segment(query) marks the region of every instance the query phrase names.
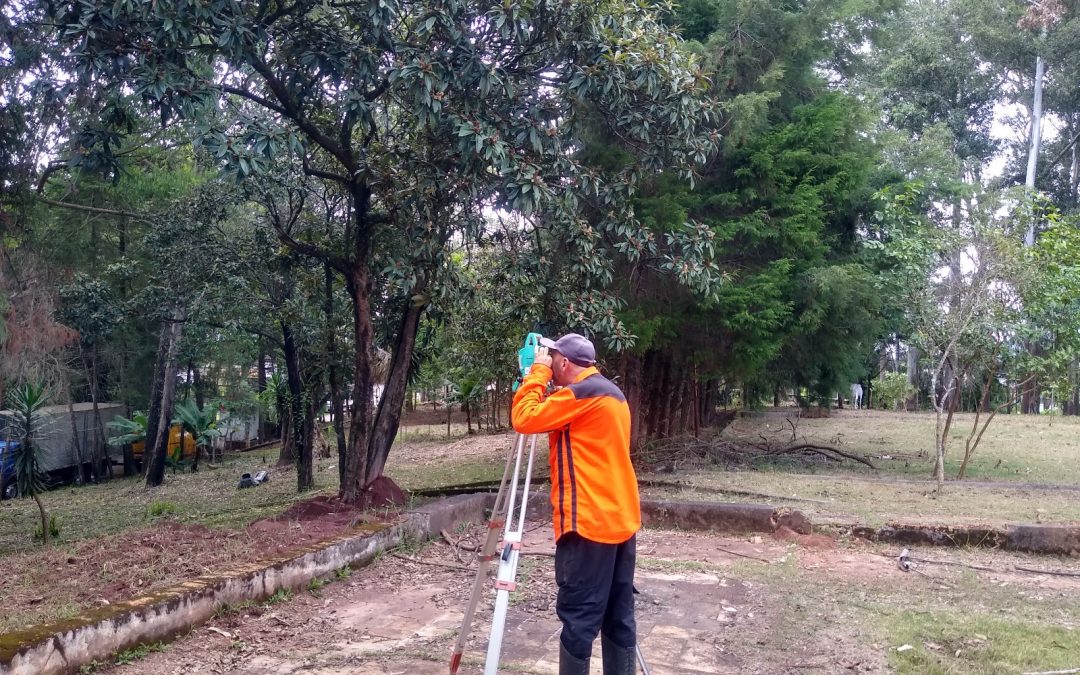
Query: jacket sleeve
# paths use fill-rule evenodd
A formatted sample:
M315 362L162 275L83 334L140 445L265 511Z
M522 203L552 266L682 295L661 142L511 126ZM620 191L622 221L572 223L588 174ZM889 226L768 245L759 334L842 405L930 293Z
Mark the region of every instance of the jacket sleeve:
M533 434L556 430L568 424L580 410L577 400L570 388L562 388L546 398L544 392L553 372L546 366L537 364L533 366L514 396L512 415L512 421L515 431L524 434Z

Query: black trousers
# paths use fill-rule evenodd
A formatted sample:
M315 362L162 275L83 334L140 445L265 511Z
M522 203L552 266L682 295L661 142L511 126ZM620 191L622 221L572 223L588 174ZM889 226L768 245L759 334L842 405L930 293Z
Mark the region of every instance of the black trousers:
M636 535L621 544L606 544L590 541L573 532L568 532L558 539L555 557L555 572L558 589L556 612L563 625L560 641L569 653L578 659L589 659L593 642L599 632L621 647L630 649L636 645L636 626L634 616L633 582L636 557Z

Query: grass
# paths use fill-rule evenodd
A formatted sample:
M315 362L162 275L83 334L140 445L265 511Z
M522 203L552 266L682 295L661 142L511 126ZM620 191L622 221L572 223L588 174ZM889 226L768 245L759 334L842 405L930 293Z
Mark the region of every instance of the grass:
M679 468L674 475L640 473L642 478L685 481L689 488L649 492L645 495L732 501L768 501L800 508L816 523L857 521L873 525L895 520L957 523L994 522L1080 522L1080 493L1034 488L1020 483L1080 484L1080 419L1008 416L994 420L971 466L970 478L995 484L978 488L951 481L942 495L931 492L932 485L902 481L927 478L932 465L933 415L845 411L831 418L799 421L797 438L827 443L877 459L880 472L849 465L762 463L753 470L726 471L703 465ZM768 638L778 649L827 617L829 627L853 626L844 638L859 640L862 649L878 649L899 672L986 673L1078 667L1080 626L1074 598L992 587L978 577L957 572L948 578L954 587L944 590L929 583L918 589L890 585L889 575L869 583L798 567L796 554L784 563L737 562L723 573L761 582L782 609ZM296 500L338 490L335 460L317 460L315 492L296 495L294 470L273 468L277 449L266 449L231 457L196 474L167 474L164 486L148 491L139 477L52 491L43 496L47 507L62 525L58 551L76 542L168 521L240 529L250 522L280 513ZM501 478L512 436L424 436L408 428L390 456L386 472L408 490ZM0 555L32 549L31 534L39 519L32 501L0 502ZM775 419L751 418L737 420L724 437L754 439L761 433L778 443L791 439L790 427ZM639 561L641 567L717 573L708 563L651 560L644 555ZM270 467L272 480L253 489L237 490L239 474ZM315 582L308 590L316 594L323 583L348 577L352 570L344 567L332 577ZM955 474L961 441L954 439L949 468ZM75 605L49 609L50 618L79 611ZM959 416L952 435L959 437L972 416ZM542 440L536 467L538 476L547 472ZM401 552L420 552L425 542L405 541ZM725 489L763 494L769 497L723 493ZM259 606L289 599L280 592ZM523 559L519 572L527 577L530 563ZM977 555L955 549L947 557ZM33 621L25 613L14 626ZM913 647L900 653L895 648L906 644Z
M788 459L764 461L734 471L696 461L677 467L675 473L649 473L647 461L639 474L640 478L687 484L685 488L645 489L648 496L694 500L753 502L767 501L801 509L816 523L857 523L879 526L888 522L971 524L1000 524L1017 522L1080 523L1080 492L1032 486L1037 484L1080 486L1080 419L1042 416L1000 416L993 421L971 463L966 481L949 480L941 494L929 479L932 468L934 415L927 413L887 413L875 411L843 411L829 418L798 420L795 436L801 441L829 444L872 459L879 468L876 472L860 464ZM762 436L775 448L792 441L792 430L783 418L771 415L742 417L725 430L722 440L762 443ZM953 440L946 475L955 476L965 435L975 415L958 415L951 433Z
M1060 591L1046 590L1037 582L996 584L993 576L955 568L926 569L926 573L949 587L917 575L867 574L855 580L844 572L800 567L797 550L786 563L766 565L738 560L725 574L766 586L775 617L765 638L771 648L780 649L805 635L810 626L835 632L836 638L852 642L854 652L884 654L890 668L899 673L970 674L1013 673L1075 668L1080 650L1080 615L1076 608L1077 592L1074 586ZM1001 568L1027 559L1014 554L954 549L936 556L961 562L993 564Z
M967 469L967 479L980 480L1080 485L1080 417L1021 415L997 415L989 426ZM887 455L894 459L875 459L881 474L902 478L927 479L933 469L935 416L927 412L902 413L845 410L827 418L797 420L797 439L825 443L869 457ZM736 420L724 433L725 438L761 441L761 434L777 444L791 440L791 428L782 417L750 415ZM956 476L963 457L964 443L975 417L972 412L955 415L946 456L946 476ZM838 469L830 466L829 473L864 474L871 471L860 465L847 469L846 464Z
M853 521L877 527L888 522L971 524L999 524L1013 522L1044 522L1051 523L1080 522L1080 492L1032 489L1004 484L992 487L973 487L958 483L948 483L943 493L936 493L932 485L913 485L909 483L883 483L865 476L743 471L723 471L719 469L702 469L673 475L641 473L639 478L666 481L676 480L688 484L686 489L644 489L645 496L697 501L768 502L800 509L815 523L848 523ZM750 495L736 494L740 491L755 493Z
M217 466L203 465L198 473L167 473L163 486L147 490L141 476L115 478L97 485L71 486L50 491L41 496L47 511L63 524L57 545L95 538L150 524L167 518L181 523L223 528L241 528L255 520L276 515L298 499L337 490L337 472L327 460L320 460L315 475L317 490L303 495L296 494L295 469L273 467L277 457L276 447L231 456ZM40 528L40 517L32 500L20 499L0 502L0 556L34 547L31 537L36 523ZM240 473L265 469L271 472L271 482L241 491L236 486Z
M133 663L155 652L164 652L167 648L167 644L159 642L151 644L141 644L132 649L118 653L115 661L116 665L125 665Z
M899 651L894 647L889 654L890 663L898 672L935 674L958 673L992 673L1061 670L1077 666L1077 656L1080 652L1080 631L1040 622L942 608L936 611L904 611L886 621L887 628L897 647L910 644L911 650Z

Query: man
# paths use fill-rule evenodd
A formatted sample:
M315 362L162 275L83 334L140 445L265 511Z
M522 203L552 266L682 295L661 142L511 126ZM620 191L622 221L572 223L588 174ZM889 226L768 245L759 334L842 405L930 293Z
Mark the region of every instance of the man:
M542 337L533 365L515 395L512 418L515 430L524 434L549 432L549 456L556 549L555 568L558 591L556 610L563 625L560 642L560 675L584 675L588 673L593 641L600 632L604 675L633 675L635 666L636 627L634 618L633 581L636 556L636 533L640 526L640 504L636 477L629 456L630 412L622 391L597 371L594 345L582 335L571 333L553 341ZM553 393L546 395L549 381L557 386Z

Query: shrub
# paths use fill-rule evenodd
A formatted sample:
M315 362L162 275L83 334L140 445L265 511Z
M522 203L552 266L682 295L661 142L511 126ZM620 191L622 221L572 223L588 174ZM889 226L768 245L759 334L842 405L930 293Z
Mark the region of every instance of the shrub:
M907 374L886 372L881 374L879 381L875 385L874 390L886 409L899 410L906 400L915 392L915 387L908 383Z

